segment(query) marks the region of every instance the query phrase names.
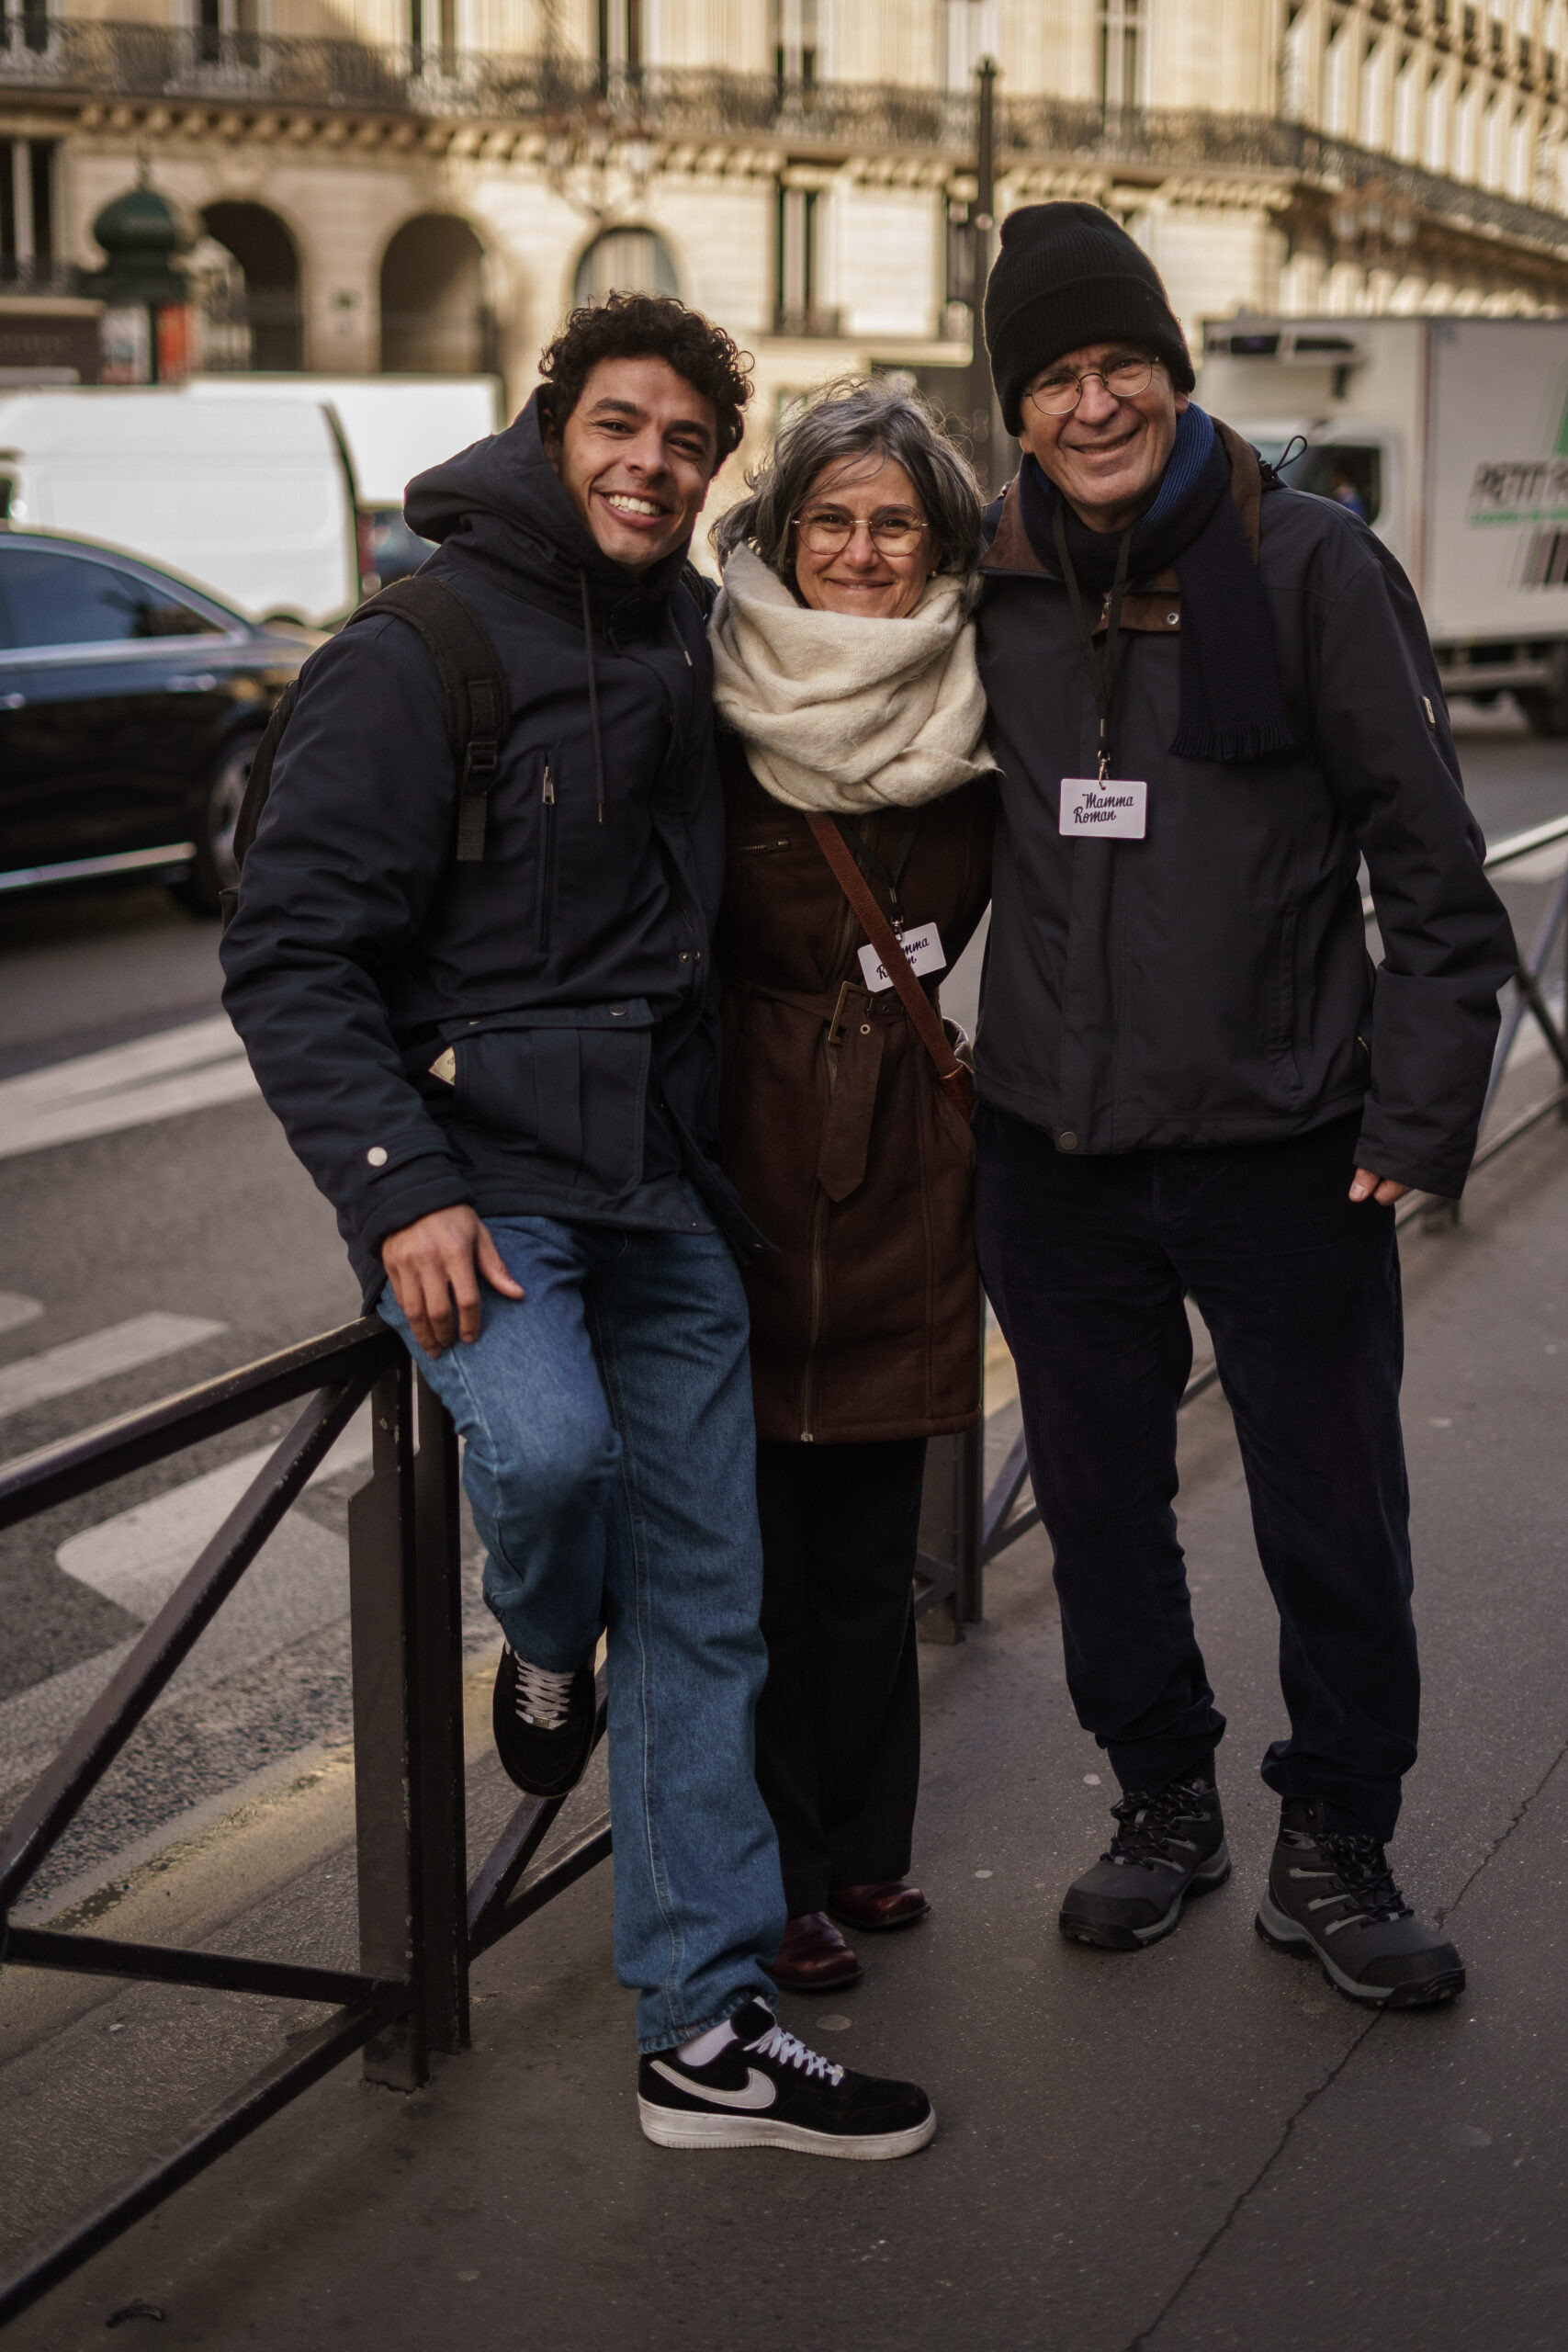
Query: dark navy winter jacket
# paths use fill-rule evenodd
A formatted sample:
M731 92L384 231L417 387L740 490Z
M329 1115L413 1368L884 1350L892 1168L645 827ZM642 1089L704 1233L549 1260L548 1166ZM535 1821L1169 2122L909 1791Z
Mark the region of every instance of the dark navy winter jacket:
M1300 748L1264 759L1208 764L1172 754L1180 705L1181 592L1173 579L1128 596L1114 718L1116 774L1147 783L1146 837L1126 841L1064 839L1057 824L1061 780L1093 775L1098 717L1066 587L1028 542L1012 492L993 509L976 649L1001 779L992 916L976 1061L981 1099L1053 1134L1061 1151L1095 1154L1269 1142L1360 1111L1358 1164L1433 1193L1458 1196L1470 1165L1498 1026L1498 992L1516 965L1510 922L1483 870L1483 841L1465 802L1436 665L1415 594L1396 562L1368 528L1334 502L1281 489L1263 494L1255 454L1228 434L1237 505L1251 530ZM1358 874L1364 854L1381 933L1381 963L1369 960Z
M468 1202L483 1216L541 1214L662 1226L691 1222L689 1201L669 1178L679 1166L739 1245L754 1241L716 1168L717 1019L707 947L723 876L723 814L712 739L711 673L702 610L677 555L635 578L601 553L548 464L533 401L510 429L463 452L410 486L410 525L440 546L426 566L463 594L494 642L513 698L479 863L453 862L457 782L435 665L413 628L389 616L355 624L309 660L222 949L226 1004L292 1147L333 1204L368 1300L380 1289L379 1244L435 1208Z

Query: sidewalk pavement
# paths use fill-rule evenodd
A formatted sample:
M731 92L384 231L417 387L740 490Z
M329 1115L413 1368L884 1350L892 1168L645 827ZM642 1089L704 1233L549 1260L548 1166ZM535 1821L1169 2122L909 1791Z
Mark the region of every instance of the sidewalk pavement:
M1111 1956L1062 1942L1054 1923L1060 1888L1104 1843L1110 1779L1067 1707L1043 1539L1021 1541L989 1576L986 1623L958 1649L922 1648L928 1751L916 1862L935 1908L924 1926L865 1946L866 1980L846 1995L784 2003L785 2022L838 2059L926 2082L942 2119L933 2146L906 2164L847 2166L768 2152L676 2155L647 2146L637 2132L631 2006L609 1971L610 1877L598 1871L485 1958L475 1972L474 2047L412 2098L367 2088L343 2068L16 2324L15 2352L82 2352L139 2301L164 2315L124 2318L122 2344L276 2352L490 2352L547 2346L550 2352L944 2352L953 2342L1040 2352L1525 2352L1568 2346L1568 2110L1562 2096L1568 1646L1561 1504L1568 1472L1568 1138L1552 1127L1478 1180L1457 1234L1406 1238L1411 1351L1405 1395L1427 1684L1425 1742L1394 1855L1408 1894L1451 1928L1472 1971L1469 1994L1448 2010L1370 2017L1251 1931L1275 1817L1255 1764L1280 1724L1273 1620L1257 1565L1228 1416L1215 1396L1184 1415L1182 1522L1210 1668L1231 1726L1220 1762L1235 1876L1150 1952ZM200 2088L236 2004L148 1988L107 1999L12 2068L6 2168L46 2143L67 2177L106 2147L121 2165L164 2130L161 2109L116 2120L128 2078ZM341 1852L232 1929L342 1940L351 1859Z

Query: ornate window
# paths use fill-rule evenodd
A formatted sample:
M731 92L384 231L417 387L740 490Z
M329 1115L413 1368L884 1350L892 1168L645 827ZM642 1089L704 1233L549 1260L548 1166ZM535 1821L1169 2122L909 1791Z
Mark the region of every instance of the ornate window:
M1099 0L1098 42L1098 76L1100 105L1107 113L1144 104L1145 34L1147 22L1147 0Z
M645 62L643 0L597 0L597 52L601 89L608 89L612 80L636 82Z
M614 291L679 296L680 285L672 256L661 237L648 228L618 228L604 232L590 244L579 261L574 282L574 301L578 306L601 303Z

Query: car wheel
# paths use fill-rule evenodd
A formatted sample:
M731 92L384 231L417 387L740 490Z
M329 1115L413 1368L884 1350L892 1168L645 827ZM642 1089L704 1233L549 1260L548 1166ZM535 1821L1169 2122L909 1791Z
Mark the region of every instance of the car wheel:
M231 748L218 764L198 804L195 820L196 857L187 874L173 888L178 902L205 916L220 912L221 892L235 886L239 875L233 849L234 834L254 756L260 739L254 736Z

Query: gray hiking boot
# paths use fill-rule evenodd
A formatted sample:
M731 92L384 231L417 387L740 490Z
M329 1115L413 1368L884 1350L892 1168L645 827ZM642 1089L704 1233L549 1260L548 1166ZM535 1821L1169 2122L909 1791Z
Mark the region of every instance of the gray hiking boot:
M1465 1968L1455 1948L1416 1917L1396 1885L1382 1843L1371 1836L1325 1831L1321 1802L1292 1797L1282 1802L1280 1829L1256 1926L1258 1933L1277 1949L1318 1961L1332 1984L1351 1998L1393 2008L1428 2006L1447 2001L1465 1988Z
M1230 1874L1230 1865L1217 1790L1208 1770L1201 1770L1156 1792L1128 1791L1111 1810L1119 1826L1106 1853L1068 1888L1059 1917L1060 1931L1069 1939L1112 1950L1138 1950L1168 1934L1179 1924L1187 1897L1217 1889Z

